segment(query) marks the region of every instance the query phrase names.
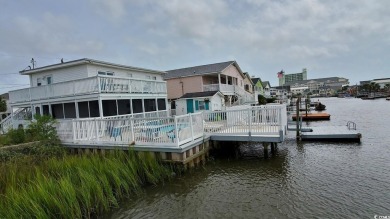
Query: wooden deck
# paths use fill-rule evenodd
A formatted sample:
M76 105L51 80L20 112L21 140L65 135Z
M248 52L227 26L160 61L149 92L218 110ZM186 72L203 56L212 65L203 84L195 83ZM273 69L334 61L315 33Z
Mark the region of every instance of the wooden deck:
M308 113L306 116L306 113L302 113L298 116L301 117L303 121L308 121L325 120L330 120L330 114L326 113ZM295 113L292 117L293 121L296 121L296 115Z
M360 142L361 136L361 134L356 130L350 129L349 130L347 126L325 126L321 127L311 127L312 131L313 132L301 132L300 136L302 140L313 141L339 141Z

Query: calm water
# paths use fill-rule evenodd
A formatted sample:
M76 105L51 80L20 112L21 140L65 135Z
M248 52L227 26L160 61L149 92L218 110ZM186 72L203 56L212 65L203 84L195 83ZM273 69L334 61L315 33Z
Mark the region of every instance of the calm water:
M331 121L315 122L310 123L311 126L328 125L346 125L347 121L354 121L363 136L362 143L296 143L292 131L288 140L278 146L277 154L266 159L262 156L262 147L258 145L245 145L241 147L242 152L248 156L242 159L217 159L209 162L206 166L159 186L146 188L144 194L132 200L128 200L110 214L103 217L110 218L374 218L374 215L390 215L390 102L384 99L372 100L329 98L319 100L327 106L327 112L331 114Z

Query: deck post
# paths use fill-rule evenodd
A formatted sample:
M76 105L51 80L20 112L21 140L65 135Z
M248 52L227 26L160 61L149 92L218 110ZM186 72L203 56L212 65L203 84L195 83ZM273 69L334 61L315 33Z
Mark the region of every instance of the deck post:
M300 105L299 107L300 103L300 97L298 97L296 103L296 136L298 139L300 131L299 122L299 115Z
M269 144L265 142L263 142L264 152L264 158L268 158L268 148Z
M276 150L275 143L272 142L271 145L271 153L274 154L275 154L275 148Z

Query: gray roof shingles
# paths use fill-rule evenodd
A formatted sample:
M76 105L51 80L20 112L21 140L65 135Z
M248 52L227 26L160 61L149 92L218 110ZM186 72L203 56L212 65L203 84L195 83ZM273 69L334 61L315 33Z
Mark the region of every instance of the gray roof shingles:
M191 93L187 93L185 94L181 97L179 98L189 98L202 97L206 97L213 96L219 91L207 91L203 92L199 92Z
M165 71L168 73L164 75L163 76L164 79L168 79L182 77L186 77L194 75L199 75L212 73L221 72L230 65L235 63L235 61L226 61L228 62L217 63L205 65L190 67L178 69L171 70Z

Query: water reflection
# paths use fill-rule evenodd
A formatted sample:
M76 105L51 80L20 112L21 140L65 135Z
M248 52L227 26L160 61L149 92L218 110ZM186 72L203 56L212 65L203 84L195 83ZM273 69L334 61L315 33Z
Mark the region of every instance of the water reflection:
M240 151L244 159L218 158L203 167L164 184L147 188L141 196L127 201L118 209L103 217L110 218L253 218L353 218L372 217L376 215L390 215L390 193L388 192L390 179L390 151L388 145L390 141L389 131L390 117L389 103L384 100L365 101L358 99L346 99L330 98L320 100L327 106L327 110L331 115L331 121L313 122L309 123L310 126L328 125L344 125L351 120L356 122L363 136L361 144L353 143L296 142L294 133L282 144L278 145L278 150L268 158L264 158L262 144L245 144L240 146Z

